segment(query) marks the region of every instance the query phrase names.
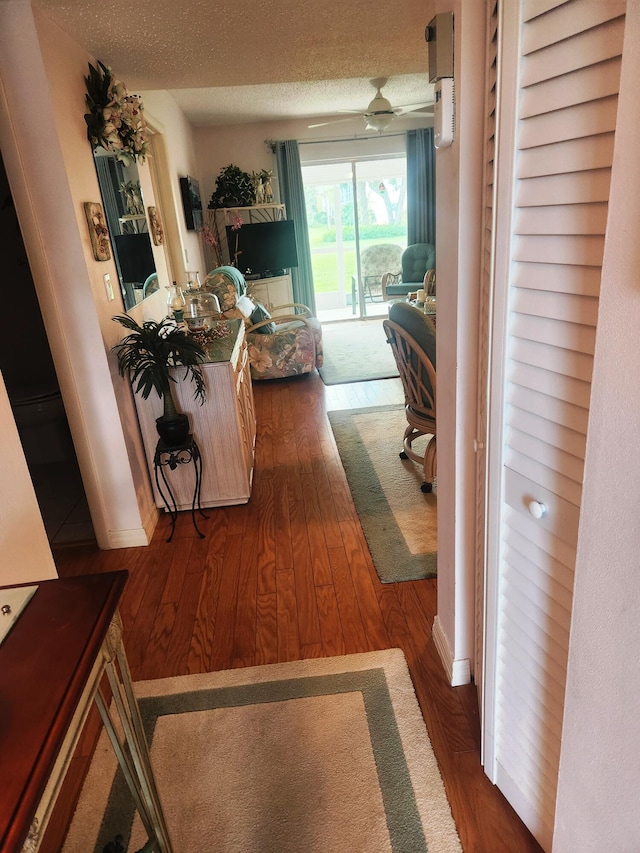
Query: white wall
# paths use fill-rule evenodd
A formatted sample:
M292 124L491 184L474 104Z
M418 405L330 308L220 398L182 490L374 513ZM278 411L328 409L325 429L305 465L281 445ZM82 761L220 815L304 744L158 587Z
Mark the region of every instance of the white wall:
M439 646L442 657L449 653L452 659L443 661L455 685L468 681L474 655L475 497L475 459L473 448L476 425L478 300L480 278L480 259L484 69L485 8L483 3L453 2L436 3L436 13L453 11L455 36L454 70L455 74L456 128L454 141L450 148L437 150L436 163L438 336L437 341L438 400L438 618L435 631L444 635Z
M607 230L601 287L577 558L553 853L610 851L632 853L638 850L638 803L640 724L640 682L637 677L638 650L640 646L640 600L639 589L640 551L640 445L638 441L640 386L638 379L638 330L640 326L640 244L637 237L640 227L640 194L629 189L640 185L640 99L637 86L640 76L640 3L628 3Z
M173 277L178 283L186 284L185 274L186 270L205 273L205 263L201 237L197 232L187 230L180 191L179 178L189 176L197 178L199 172L197 160L193 129L171 95L162 91L147 91L142 93L146 120L161 134L165 157L164 167L167 183L162 199L162 211L166 236L170 239L172 227L175 231L178 248ZM203 203L206 208L205 196L203 192ZM161 285L172 283L162 281Z
M119 293L113 302L108 302L102 275L108 272L117 284L115 264L94 261L82 202L100 200L99 187L84 123L84 76L91 57L26 0L6 0L0 4L0 75L2 106L0 114L0 144L52 352L98 542L102 548L146 544L157 519L131 393L117 372L110 348L121 335L111 316L124 310Z
M42 520L4 384L0 375L0 432L2 438L2 452L0 456L0 586L4 586L56 577L56 571Z
M0 117L0 142L68 416L98 543L103 548L148 544L158 517L153 498L133 400L128 384L119 375L111 347L122 337L122 329L111 317L124 311L114 260L100 263L93 258L82 202L100 200L99 186L84 123L84 76L95 59L50 21L42 11L25 0L7 0L0 5L0 74L6 105ZM178 177L198 174L192 129L170 94L152 91L144 94L145 113L154 130L154 167L166 170L152 180L151 161L138 166L146 207L155 203L161 209L166 236L171 242L166 263L162 247L154 247L162 290L130 312L138 321L166 314L165 287L173 278L184 282L185 270L205 271L200 235L186 230ZM108 272L117 298L108 301L103 277Z

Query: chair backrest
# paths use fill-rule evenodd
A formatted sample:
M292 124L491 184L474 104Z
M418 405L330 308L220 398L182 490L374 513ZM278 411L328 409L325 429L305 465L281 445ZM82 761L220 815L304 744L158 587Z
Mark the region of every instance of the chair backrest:
M432 244L424 243L417 243L408 246L402 254L402 282L422 283L426 272L431 269L435 269L436 265L435 248Z
M373 276L381 278L383 274L390 272L392 273L400 271L402 250L400 246L393 244L377 244L365 248L361 253L361 274L363 278Z
M151 273L145 281L143 285L143 298L158 290L159 286L157 273Z
M392 348L402 383L406 404L420 413L435 419L436 407L436 334L434 325L422 311L404 302L393 303L389 311L389 318L382 322L388 341Z
M246 283L242 274L235 267L227 266L222 266L210 271L206 277L202 285L202 290L216 294L223 312L228 312L234 308L239 297L245 294L246 290Z

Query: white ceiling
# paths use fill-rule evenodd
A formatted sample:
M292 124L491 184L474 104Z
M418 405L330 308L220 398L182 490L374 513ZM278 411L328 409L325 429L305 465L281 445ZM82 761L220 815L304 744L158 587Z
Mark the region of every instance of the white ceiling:
M112 0L106 5L86 0L36 0L46 14L76 41L112 69L131 91L168 90L195 126L215 125L306 117L312 118L336 115L342 110L364 111L376 93L369 80L381 77L389 78L383 92L394 108L433 100L433 87L428 83L428 54L423 30L433 16L435 0L227 0Z

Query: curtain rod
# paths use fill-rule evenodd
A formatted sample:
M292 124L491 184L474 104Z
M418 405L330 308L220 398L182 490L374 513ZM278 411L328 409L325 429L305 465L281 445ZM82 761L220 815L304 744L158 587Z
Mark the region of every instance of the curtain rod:
M406 131L382 135L339 138L325 138L305 140L298 140L298 145L330 143L369 141L381 138L385 138L402 137L406 135Z

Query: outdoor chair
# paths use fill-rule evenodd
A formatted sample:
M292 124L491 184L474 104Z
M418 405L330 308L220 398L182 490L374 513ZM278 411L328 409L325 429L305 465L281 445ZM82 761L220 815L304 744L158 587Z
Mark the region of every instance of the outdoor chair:
M377 244L365 248L360 254L360 268L363 298L370 301L383 300L382 277L388 270L395 270L400 274L402 250L400 246L393 244ZM357 276L352 275L352 312L356 313L357 295Z
M403 450L399 456L404 459L408 458L422 466L424 474L424 482L421 487L423 492L431 492L436 474L436 335L434 324L422 311L405 302L397 302L390 307L389 318L383 321L383 326L397 365L405 397L405 413L408 424L403 437ZM418 437L431 436L422 455L418 453L411 446Z

